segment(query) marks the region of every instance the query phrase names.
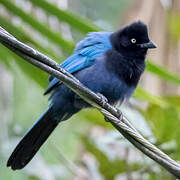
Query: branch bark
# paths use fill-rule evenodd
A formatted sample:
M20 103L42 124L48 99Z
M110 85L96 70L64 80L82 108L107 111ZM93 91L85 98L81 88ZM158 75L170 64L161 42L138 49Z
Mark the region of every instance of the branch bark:
M54 61L48 57L42 54L36 50L26 45L19 41L2 28L0 26L0 42L9 49L21 57L28 62L59 79L68 87L81 97L83 99L94 107L98 109L105 117L109 119L109 121L120 133L138 149L150 158L157 162L157 163L163 167L173 175L178 178L180 178L180 165L144 138L129 122L125 117L119 120L119 115L118 110L114 107L107 103L103 103L100 96L95 93L84 86L73 76L60 67L59 64Z

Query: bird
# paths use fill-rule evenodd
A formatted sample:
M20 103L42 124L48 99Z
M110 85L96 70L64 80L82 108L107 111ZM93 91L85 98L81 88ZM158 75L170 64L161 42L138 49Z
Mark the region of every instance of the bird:
M158 47L149 38L147 25L141 21L135 21L130 24L125 26L114 32L90 32L85 38L78 42L74 50L74 53L60 64L60 67L63 68L77 78L82 84L102 97L102 100L105 99L112 105L116 104L117 102L122 103L131 97L138 84L140 78L145 69L146 64L145 61L148 49ZM12 170L21 169L25 167L31 160L59 123L68 119L73 115L79 112L81 109L91 107L91 106L78 96L58 79L56 77L50 76L49 80L50 82L48 87L44 94L45 95L50 93L50 104L48 108L28 131L16 147L10 156L7 162L7 166L10 166Z

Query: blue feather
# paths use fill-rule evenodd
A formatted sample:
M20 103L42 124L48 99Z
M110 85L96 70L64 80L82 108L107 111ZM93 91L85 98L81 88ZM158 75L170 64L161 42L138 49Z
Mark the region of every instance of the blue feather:
M60 66L70 73L73 73L85 68L92 66L98 57L102 56L106 51L112 49L112 46L110 40L110 35L113 33L109 32L91 32L93 33L89 33L86 38L85 38L78 43L77 44L73 55L68 58L63 62L60 65ZM44 94L48 94L52 89L61 83L58 78L53 78Z

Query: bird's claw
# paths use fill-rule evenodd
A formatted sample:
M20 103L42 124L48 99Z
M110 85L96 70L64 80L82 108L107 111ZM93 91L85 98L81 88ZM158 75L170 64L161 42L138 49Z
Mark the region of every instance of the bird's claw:
M101 102L103 106L108 102L108 100L105 96L100 93L97 93L97 95L101 97ZM108 118L104 116L104 120L107 122L109 122L109 119Z
M122 113L118 108L117 111L119 121L122 121L123 119L123 114Z
M109 119L105 116L104 115L104 119L106 122L110 122Z
M123 120L123 116L122 112L118 109L117 108L118 120L121 121ZM110 122L108 118L105 116L104 119L106 122Z
M102 105L104 106L108 101L108 99L103 95L101 93L97 93L98 96L100 96Z

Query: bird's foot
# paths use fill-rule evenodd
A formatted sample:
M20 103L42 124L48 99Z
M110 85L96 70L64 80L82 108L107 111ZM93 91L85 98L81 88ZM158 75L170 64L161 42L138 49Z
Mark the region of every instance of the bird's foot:
M104 119L106 122L110 122L110 120L105 116L104 115Z
M101 93L97 93L98 96L100 96L102 105L104 106L108 101L108 99L103 95Z
M123 116L122 112L118 109L117 110L118 118L118 122L122 121L123 120ZM104 117L104 119L106 122L110 122L108 118L106 117Z
M119 121L122 121L123 119L123 114L122 113L118 108L117 111Z
M97 95L101 97L101 102L103 106L108 102L108 100L105 96L100 93L97 93ZM109 119L108 118L104 116L104 120L107 122L109 122Z

